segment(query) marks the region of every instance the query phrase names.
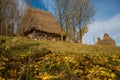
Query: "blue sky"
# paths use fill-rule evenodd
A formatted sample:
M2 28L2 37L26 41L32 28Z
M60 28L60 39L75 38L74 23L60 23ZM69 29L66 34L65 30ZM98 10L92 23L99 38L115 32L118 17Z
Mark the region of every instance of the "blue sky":
M42 0L30 0L32 1L31 4L36 8L41 9L47 11L48 11L48 7L47 9L46 6L43 2Z
M95 14L93 18L93 22L92 20L91 24L89 24L89 32L85 35L83 39L84 43L93 44L95 43L94 39L95 40L98 38L96 37L100 37L102 38L104 33L106 32L107 33L114 39L116 40L118 46L119 45L120 47L120 0L90 0L91 2L91 4L93 4L95 10ZM32 5L37 8L54 13L55 11L53 9L55 5L54 0L32 0Z
M101 21L109 19L115 15L120 12L120 0L91 0L91 2L93 5L95 10L95 14L94 17L97 21Z

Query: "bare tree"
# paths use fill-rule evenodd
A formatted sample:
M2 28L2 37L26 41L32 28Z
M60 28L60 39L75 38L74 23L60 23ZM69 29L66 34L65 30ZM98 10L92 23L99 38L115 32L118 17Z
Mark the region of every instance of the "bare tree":
M17 26L15 30L16 30L16 34L22 31L23 30L25 29L20 29L21 23L22 25L23 18L27 10L28 5L27 4L25 1L27 0L21 0L21 3L20 3L18 8L19 12L19 13L18 17L19 15L18 19Z
M79 36L80 40L80 43L82 43L83 32L84 33L85 33L84 30L88 28L84 27L86 28L81 28L85 26L83 25L87 25L89 22L91 18L94 14L93 6L90 4L89 0L74 0L74 5L73 3L74 6L73 7L75 15L75 19L76 18L79 29L79 34L80 38Z
M17 13L19 13L17 8L18 6L18 0L1 0L0 3L0 35L7 35L5 36L9 35L13 35L14 33L14 27L17 20L19 14Z
M62 8L63 2L65 0L56 0L57 6L57 10L58 14L57 12L58 16L58 19L61 27L63 28L63 6ZM61 41L63 41L63 37L62 30L61 31Z
M61 27L65 28L66 32L66 36L67 40L69 39L74 41L76 37L77 33L77 29L79 29L79 35L80 43L82 43L82 38L84 33L85 34L88 30L88 29L86 25L90 22L90 20L94 13L93 7L90 3L89 0L56 0L58 13L58 19L60 23Z
M68 41L69 37L69 33L70 19L70 12L71 0L56 0L57 8L58 20L60 24L60 25L63 29L64 27L66 31L66 37Z

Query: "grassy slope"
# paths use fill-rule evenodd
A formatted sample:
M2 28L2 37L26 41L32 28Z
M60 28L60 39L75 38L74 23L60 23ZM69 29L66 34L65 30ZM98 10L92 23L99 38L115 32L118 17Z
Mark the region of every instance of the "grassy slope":
M91 45L85 45L74 43L61 42L51 41L37 41L29 39L24 37L19 37L18 35L17 40L18 38L19 42L12 42L13 37L0 37L0 39L6 39L6 44L0 45L0 62L1 62L0 66L0 70L1 72L0 74L1 78L5 79L3 78L19 79L17 78L24 79L32 79L30 80L37 79L53 79L69 80L69 79L73 80L82 79L82 80L86 79L88 80L95 79L99 80L100 79L112 79L112 80L120 78L120 47L110 46L103 46L97 45L99 46ZM12 67L15 67L15 69L11 69L7 68L8 66L8 64ZM12 63L20 65L19 66L19 67L15 65L9 63ZM18 71L19 73L15 72ZM22 70L23 68L23 72Z

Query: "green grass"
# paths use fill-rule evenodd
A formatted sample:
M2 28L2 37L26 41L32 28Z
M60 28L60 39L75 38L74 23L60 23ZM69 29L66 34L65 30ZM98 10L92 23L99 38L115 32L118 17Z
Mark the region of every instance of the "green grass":
M17 36L13 37L6 37L0 36L0 40L5 38L6 42L7 43L0 45L0 80L3 79L3 80L8 79L36 80L37 79L38 80L42 79L43 80L87 80L102 80L100 79L108 80L106 79L113 80L119 80L120 78L120 47L112 46L91 45L90 45L75 43L52 41L45 41L39 40L39 41L31 39L24 37ZM12 39L16 37L19 41L17 42L13 42Z
M11 47L12 45L14 50L15 48L15 52L17 49L17 51L24 52L24 50L30 50L28 49L36 50L40 50L41 48L45 48L51 50L52 52L59 53L64 53L62 54L69 53L82 54L86 53L84 54L92 54L92 55L96 54L109 55L107 54L112 55L112 54L114 55L118 54L120 51L120 47L112 46L106 46L94 45L90 45L75 43L62 42L52 41L38 41L34 40L24 37L18 37L20 36L17 37L19 41L20 42L16 43L12 42L12 39L15 37L4 37L4 39L6 39L6 44L4 45L7 45ZM0 38L2 38L1 36Z

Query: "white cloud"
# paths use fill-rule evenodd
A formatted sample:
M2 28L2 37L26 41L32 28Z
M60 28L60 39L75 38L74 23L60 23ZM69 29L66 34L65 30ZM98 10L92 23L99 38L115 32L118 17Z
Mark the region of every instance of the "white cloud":
M53 14L55 13L55 8L56 6L54 2L56 1L54 0L42 0L42 1L47 9L49 9L47 10Z
M42 1L47 9L49 8L49 4L48 3L49 0L42 0Z
M27 5L24 0L18 0L19 6L22 7L26 7Z
M119 45L120 47L120 21L119 23L120 19L120 13L117 14L117 15L108 20L100 22L93 22L93 23L89 25L89 32L85 35L83 41L84 39L84 43L94 44L94 38L96 40L97 37L101 37L102 38L105 32L109 34L112 38L116 40L118 46Z
M23 13L26 9L27 5L25 1L23 0L18 0L19 6L18 7L21 12L20 16L21 15L23 15Z

